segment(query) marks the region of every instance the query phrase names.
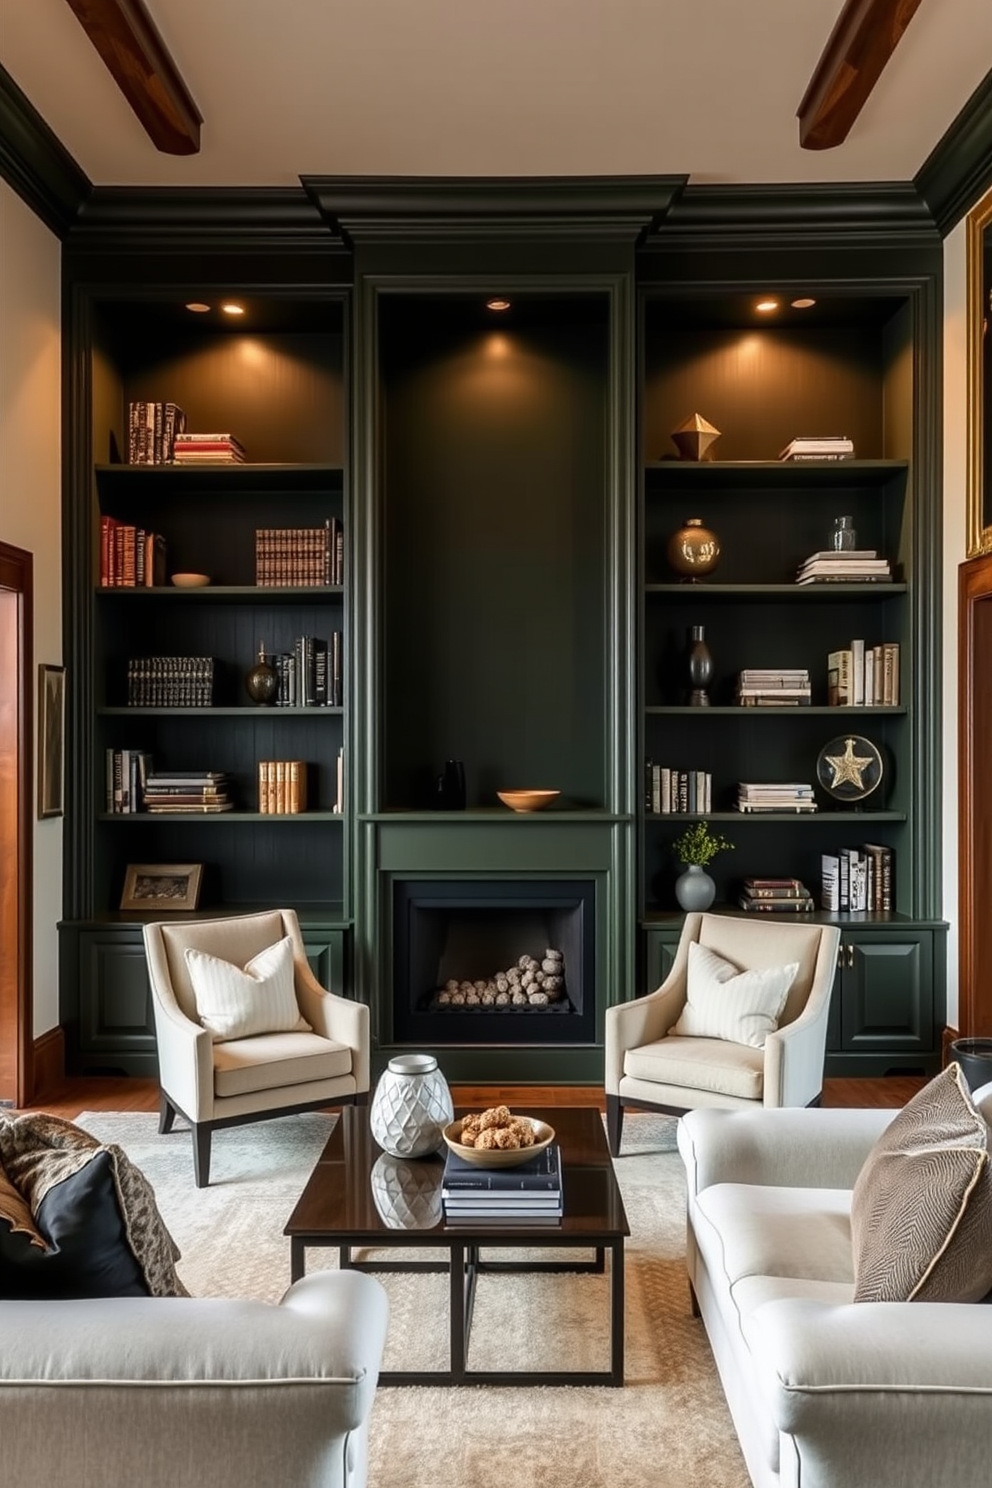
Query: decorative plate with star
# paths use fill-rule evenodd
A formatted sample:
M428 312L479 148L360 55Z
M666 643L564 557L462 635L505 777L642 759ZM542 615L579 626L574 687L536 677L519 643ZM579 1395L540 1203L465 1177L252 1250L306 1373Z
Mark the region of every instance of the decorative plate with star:
M878 747L864 736L846 734L830 740L820 751L817 760L817 777L820 785L834 800L847 804L858 804L877 790L881 784L884 773L884 762Z

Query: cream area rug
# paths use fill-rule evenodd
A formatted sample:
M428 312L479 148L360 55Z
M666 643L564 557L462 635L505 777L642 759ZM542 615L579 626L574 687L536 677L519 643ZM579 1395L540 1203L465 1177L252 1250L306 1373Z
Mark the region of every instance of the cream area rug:
M384 1387L377 1392L372 1414L369 1488L749 1488L746 1473L702 1324L691 1316L684 1264L684 1188L673 1119L630 1112L616 1169L632 1233L626 1247L626 1385L621 1390L605 1387ZM328 1136L334 1117L309 1113L219 1132L214 1137L209 1189L194 1188L190 1132L179 1129L160 1137L153 1114L85 1113L78 1122L101 1141L117 1142L152 1182L163 1217L182 1251L179 1273L191 1294L279 1300L289 1281L289 1244L281 1230ZM479 1277L468 1363L472 1368L607 1368L608 1364L608 1280L604 1275L495 1275ZM382 1272L391 1307L385 1368L442 1368L447 1364L447 1277ZM308 1251L308 1271L336 1265L336 1251Z

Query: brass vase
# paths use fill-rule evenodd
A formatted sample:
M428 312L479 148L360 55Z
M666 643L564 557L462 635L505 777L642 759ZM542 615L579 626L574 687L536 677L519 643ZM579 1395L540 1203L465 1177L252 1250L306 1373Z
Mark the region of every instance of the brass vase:
M246 690L253 703L260 705L271 705L275 700L278 689L278 674L268 661L263 647L260 647L257 661L245 678Z
M671 567L686 581L695 582L712 571L718 563L721 549L717 535L704 526L702 518L692 517L686 520L685 525L673 534L668 543L667 556Z

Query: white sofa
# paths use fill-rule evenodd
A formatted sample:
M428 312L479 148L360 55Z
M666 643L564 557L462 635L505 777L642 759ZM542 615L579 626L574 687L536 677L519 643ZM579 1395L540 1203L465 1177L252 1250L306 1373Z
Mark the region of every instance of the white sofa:
M0 1301L0 1480L12 1488L47 1485L53 1488L204 1488L362 1488L366 1481L368 1424L385 1336L388 1309L383 1287L371 1277L348 1271L313 1274L292 1285L278 1306L243 1300L157 1297L56 1301Z
M853 1303L854 1279L849 1215L852 1184L876 1139L895 1113L888 1110L759 1109L742 1111L694 1110L680 1120L678 1140L687 1175L687 1263L691 1286L705 1325L754 1488L976 1488L992 1475L992 1309L984 1304L913 1302Z

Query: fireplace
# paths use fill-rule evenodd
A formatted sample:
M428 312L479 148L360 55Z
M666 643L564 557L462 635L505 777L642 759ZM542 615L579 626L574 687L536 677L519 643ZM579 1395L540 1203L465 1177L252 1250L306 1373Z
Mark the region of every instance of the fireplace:
M393 1041L398 1044L415 1043L432 1047L478 1045L568 1045L593 1043L595 1035L595 881L530 878L522 880L395 880L393 884Z

